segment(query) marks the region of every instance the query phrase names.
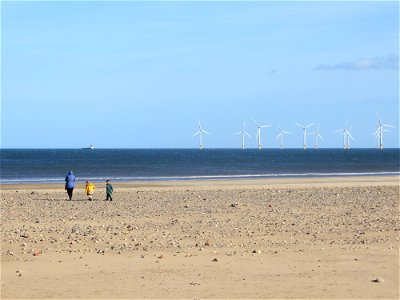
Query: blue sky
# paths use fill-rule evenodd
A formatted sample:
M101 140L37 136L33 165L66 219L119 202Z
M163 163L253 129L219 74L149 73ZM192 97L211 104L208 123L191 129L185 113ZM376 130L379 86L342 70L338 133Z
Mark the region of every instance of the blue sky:
M395 1L337 2L226 2L145 2L123 1L22 2L1 1L1 147L8 148L78 148L93 144L99 148L198 148L198 139L192 136L197 130L198 120L211 135L204 138L205 148L239 148L242 140L236 135L244 121L251 138L246 140L246 147L256 147L256 127L251 121L254 117L259 123L274 125L262 131L263 148L279 148L277 124L291 133L284 138L285 147L302 148L302 130L294 124L320 123L321 147L342 147L342 137L333 130L343 128L347 120L353 137L352 147L376 147L376 142L371 133L377 129L377 112L385 123L397 126L383 136L385 147L399 147L399 3ZM308 147L313 147L314 139L308 135Z

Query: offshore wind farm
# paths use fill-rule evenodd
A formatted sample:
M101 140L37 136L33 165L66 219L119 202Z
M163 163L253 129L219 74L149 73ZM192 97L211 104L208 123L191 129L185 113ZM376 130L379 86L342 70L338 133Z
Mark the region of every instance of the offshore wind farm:
M391 133L396 126L383 123L377 112L377 128L371 137L371 144L374 143L373 139L377 140L378 144L376 148L383 150L384 149L383 138L384 132ZM350 150L350 142L355 140L350 131L352 127L348 125L349 121L347 120L343 128L334 130L333 132L343 136L343 143L341 147L345 150ZM313 129L314 122L310 123L307 125L303 125L297 122L293 123L302 130L302 146L303 150L307 150L307 129ZM261 135L262 137L261 129L264 128L274 127L271 125L260 125L253 117L252 119L253 123L255 124L257 129L256 134L256 138L257 144L252 147L256 146L260 151L263 147L261 141ZM251 138L251 135L246 130L245 122L244 122L241 130L234 135L241 135L241 142L240 147L243 151L245 148L245 138ZM320 133L320 123L314 130L314 132L308 133L308 135L313 135L315 139L315 148L317 151L320 147L319 140L323 140L322 136ZM275 139L279 139L279 146L280 150L284 148L283 139L284 134L290 134L290 132L282 129L279 124L275 127L279 130ZM200 121L199 122L199 129L193 136L199 135L199 148L203 150L202 134L210 134L201 128ZM264 143L271 148L276 148L278 145L274 144L272 138L270 138ZM392 128L392 130L388 130L387 128ZM365 134L369 135L366 131ZM294 148L300 148L299 146ZM331 138L333 138L332 134Z

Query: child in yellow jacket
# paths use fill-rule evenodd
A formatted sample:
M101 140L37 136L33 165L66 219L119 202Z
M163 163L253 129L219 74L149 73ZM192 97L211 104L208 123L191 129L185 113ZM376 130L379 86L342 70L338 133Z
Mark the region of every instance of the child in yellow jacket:
M88 200L91 201L92 201L92 198L94 193L94 189L96 189L96 188L91 182L87 181L86 182L86 193L88 197Z

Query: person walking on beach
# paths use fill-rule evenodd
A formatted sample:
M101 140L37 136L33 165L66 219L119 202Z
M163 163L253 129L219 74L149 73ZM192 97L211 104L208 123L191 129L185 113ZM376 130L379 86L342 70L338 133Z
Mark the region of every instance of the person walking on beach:
M69 200L72 200L73 192L75 186L75 182L76 178L71 170L70 170L67 175L65 179L66 185L65 183L65 188L67 191L69 198Z
M89 201L92 201L92 198L94 193L94 189L96 189L96 187L91 182L87 181L86 182L86 188L85 188L87 196Z
M109 200L112 201L112 197L113 189L112 185L110 184L110 180L107 180L106 183L106 199L105 201Z

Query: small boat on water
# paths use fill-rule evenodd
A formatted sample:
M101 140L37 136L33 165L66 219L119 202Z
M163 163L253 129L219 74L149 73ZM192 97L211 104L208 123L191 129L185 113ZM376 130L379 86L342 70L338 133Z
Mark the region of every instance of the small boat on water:
M93 150L96 148L92 145L91 145L88 147L81 148L84 149L89 150Z

